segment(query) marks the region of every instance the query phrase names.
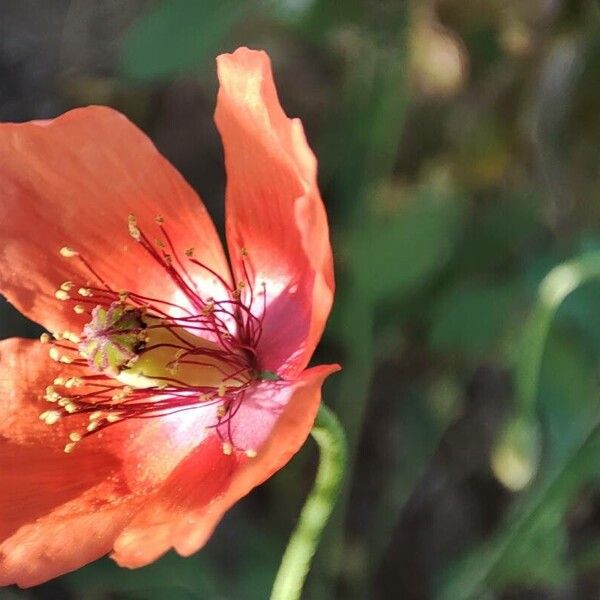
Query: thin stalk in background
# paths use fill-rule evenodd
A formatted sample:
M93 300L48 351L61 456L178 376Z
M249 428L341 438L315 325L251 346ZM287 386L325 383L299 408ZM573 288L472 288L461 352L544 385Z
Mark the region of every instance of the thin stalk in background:
M519 358L515 368L516 404L515 416L509 421L500 437L492 458L492 465L495 475L507 488L517 491L527 486L536 474L541 456L541 433L536 411L537 396L543 356L550 328L557 311L564 301L575 289L594 279L600 278L600 252L593 252L563 263L551 270L545 277L539 287L536 305L524 331Z

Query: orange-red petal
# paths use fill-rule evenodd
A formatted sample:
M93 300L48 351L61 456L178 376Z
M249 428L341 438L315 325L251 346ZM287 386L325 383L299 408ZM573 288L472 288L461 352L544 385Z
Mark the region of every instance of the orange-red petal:
M233 53L219 56L217 60L220 85L215 119L223 140L227 178L226 205L228 246L236 279L244 280L242 261L246 263L256 293L260 293L265 281L268 304L259 351L264 368L295 376L306 366L322 333L332 302L334 283L327 220L316 182L316 160L307 143L300 120L287 118L280 105L273 80L270 61L266 53L240 48Z
M100 483L82 492L75 498L56 507L47 513L24 523L6 539L0 541L0 586L15 584L26 587L38 584L80 567L108 553L112 547L115 539L143 502L143 498L126 494L120 479L107 477ZM55 480L51 486L46 486L40 491L59 495L61 480ZM75 479L76 459L70 470L61 476L72 484ZM31 492L36 480L24 477L22 481L15 483L24 484ZM2 474L0 480L4 486L5 480Z
M194 247L196 257L228 279L228 269L221 245L211 220L196 194L142 132L117 111L103 107L90 107L71 111L53 120L17 124L0 124L0 290L21 312L50 329L76 328L81 322L69 307L53 298L55 290L64 280L94 280L76 259L64 259L57 253L62 246L69 246L80 252L116 291L129 290L168 300L176 296L176 288L166 275L128 234L127 221L129 212L136 214L140 226L152 240L162 237L154 220L157 215L164 216L166 228L182 256L187 248ZM201 283L214 278L198 268L194 274Z
M306 440L313 423L320 403L322 383L327 376L339 368L335 365L316 367L304 372L297 381L288 383L285 389L280 388L281 402L285 407L255 458L250 458L240 453L224 455L219 437L214 435L208 438L175 469L152 502L135 516L115 542L113 557L119 564L133 568L148 564L172 547L185 556L192 554L205 543L225 512L236 502L286 464ZM234 431L233 441L237 443Z
M15 583L25 586L35 584L82 565L107 552L116 536L115 528L124 514L131 515L131 503L118 516L115 502L131 494L120 477L121 461L96 439L84 444L72 455L64 454L63 448L69 430L67 425L60 422L51 428L38 419L40 412L50 406L40 398L49 377L54 378L59 367L47 359L47 348L35 341L14 339L0 342L0 412L3 416L0 420L0 586ZM103 525L103 515L109 504L114 516ZM84 529L95 534L81 534Z
M21 445L43 446L50 448L62 448L69 433L74 427L73 423L68 424L61 420L51 427L39 419L40 413L55 407L43 399L45 388L53 382L54 378L71 370L68 366L51 361L48 356L49 346L33 340L16 339L0 340L0 437Z

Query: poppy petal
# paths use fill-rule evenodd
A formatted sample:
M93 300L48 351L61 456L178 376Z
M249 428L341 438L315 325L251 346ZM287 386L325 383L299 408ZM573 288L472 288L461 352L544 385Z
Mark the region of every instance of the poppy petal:
M175 243L178 257L184 256L185 249L194 247L195 257L227 280L229 271L219 238L207 212L196 194L167 160L162 157L149 139L120 113L109 108L93 106L68 112L54 120L0 124L0 187L3 191L0 212L0 292L23 313L51 330L76 329L85 319L74 314L69 304L57 301L53 295L60 284L68 280L99 282L77 258L65 259L58 254L60 247L73 247L115 291L128 290L159 299L185 301L167 274L128 234L128 213L136 214L139 226L152 241L164 237L155 219L158 214L164 218L164 228ZM216 278L204 269L195 266L194 279L210 293L217 287Z
M48 346L37 341L14 338L0 341L0 415L0 437L22 445L42 446L62 449L70 431L73 431L73 423L58 422L51 427L39 419L40 413L54 407L42 399L46 387L58 376L67 373L71 367L50 360L48 356Z
M80 494L77 498L61 505L49 513L23 525L8 538L0 543L0 586L16 584L22 587L33 586L78 568L108 553L118 535L138 508L143 499L125 494L116 477L110 478ZM57 494L56 485L47 488ZM0 475L0 480L4 485L4 478Z
M218 56L217 63L220 86L215 117L223 142L227 175L226 205L228 245L236 280L245 280L244 267L250 277L256 301L255 312L260 310L262 287L264 281L267 305L259 351L265 369L276 371L292 378L304 369L320 337L332 303L334 283L327 220L316 181L316 160L307 143L300 120L287 118L280 105L273 80L270 61L266 53L240 48L235 53Z
M278 387L281 402L285 407L255 458L249 458L240 452L228 456L223 453L221 439L214 435L204 440L173 472L157 495L143 510L138 513L115 542L113 557L120 565L134 568L148 564L172 547L185 557L197 551L207 540L225 512L236 502L286 464L302 445L310 432L320 403L322 383L327 376L338 369L337 365L315 367L304 372L297 381L288 383L285 389ZM234 433L233 441L238 445L242 440ZM261 388L259 395L264 395L265 389ZM261 403L256 397L253 402Z
M103 532L102 515L93 523L104 498L114 499L129 493L123 484L118 484L121 464L111 451L97 443L84 444L77 452L67 455L62 450L71 426L60 422L51 427L38 420L39 413L49 405L40 398L47 382L57 375L60 365L48 360L47 347L35 341L12 339L0 342L0 410L3 416L0 422L0 586L15 583L23 586L34 585L84 564L109 550L116 535ZM72 524L86 521L86 531L93 530L98 534L81 536L82 529ZM120 522L116 514L112 524ZM72 541L78 534L77 545ZM72 552L73 547L79 548L77 553Z

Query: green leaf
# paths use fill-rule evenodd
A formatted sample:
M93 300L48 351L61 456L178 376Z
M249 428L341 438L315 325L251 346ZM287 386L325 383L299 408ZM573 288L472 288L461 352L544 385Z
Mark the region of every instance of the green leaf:
M468 359L475 360L486 357L495 350L505 333L519 301L519 286L514 282L459 281L447 290L439 299L433 309L433 321L429 336L429 343L434 351L452 355L457 353Z
M347 244L358 288L363 291L372 303L391 300L398 302L415 293L443 267L450 256L454 243L461 229L463 213L461 203L453 196L433 188L421 188L410 202L403 205L394 217L385 222L372 223L356 231Z
M233 29L254 5L252 0L168 0L160 3L137 21L127 33L123 41L121 61L121 71L125 76L144 81L163 79L185 71L198 69L212 62L216 54L223 49L227 38Z
M63 577L78 598L85 600L99 600L112 593L128 594L127 597L133 600L160 600L167 598L174 600L194 600L198 598L213 598L218 596L217 575L205 557L197 557L183 558L171 552L149 566L134 570L122 569L109 559L97 561Z

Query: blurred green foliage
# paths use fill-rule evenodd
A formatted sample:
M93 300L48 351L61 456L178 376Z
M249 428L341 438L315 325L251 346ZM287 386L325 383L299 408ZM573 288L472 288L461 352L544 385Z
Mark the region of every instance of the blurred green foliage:
M352 463L343 496L316 559L306 595L310 600L376 598L428 599L511 598L600 597L600 403L598 381L600 350L600 283L593 278L569 295L545 328L535 324L539 287L549 270L564 262L600 249L600 171L599 167L600 15L596 1L414 0L328 0L212 1L172 0L142 4L119 36L120 53L108 77L92 69L61 73L65 105L93 101L109 102L140 120L167 155L193 173L205 156L216 165L213 131L192 119L180 97L201 98L194 110L208 113L214 93L213 55L240 45L266 48L271 54L282 101L288 113L301 116L320 161L320 183L330 217L338 280L336 303L317 362L340 361L345 370L326 385L325 402L334 407L348 433ZM308 444L290 465L229 514L205 550L188 560L171 555L138 572L122 571L106 559L30 592L7 591L10 597L111 598L199 598L264 599L315 469L314 449ZM491 466L494 460L517 479L525 447L532 467L517 493L496 480ZM221 173L215 167L199 185L219 190ZM540 351L532 357L531 331L542 334ZM5 336L25 326L2 323ZM209 194L205 199L213 210L222 200ZM202 136L194 147L187 139Z

